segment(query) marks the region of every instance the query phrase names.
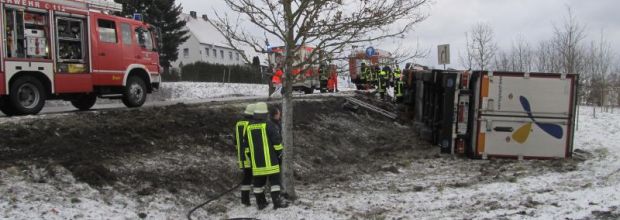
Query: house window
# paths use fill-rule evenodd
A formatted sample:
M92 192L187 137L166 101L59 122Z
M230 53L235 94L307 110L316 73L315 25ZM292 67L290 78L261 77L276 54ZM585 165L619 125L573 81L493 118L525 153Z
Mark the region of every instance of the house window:
M217 50L215 49L213 49L213 54L216 59L217 57Z
M231 52L229 52L229 56L230 60L233 60L233 53Z
M240 54L238 53L236 53L236 60L239 61L240 59Z
M210 51L207 47L205 50L207 58L209 55L210 57Z
M189 48L184 48L183 50L183 54L185 58L188 58L189 56Z
M222 59L225 59L224 52L223 50L220 50L220 54Z

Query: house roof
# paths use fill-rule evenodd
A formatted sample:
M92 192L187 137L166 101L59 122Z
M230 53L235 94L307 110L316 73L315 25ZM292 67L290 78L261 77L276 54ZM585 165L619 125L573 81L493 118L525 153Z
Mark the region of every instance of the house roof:
M181 14L180 17L187 22L186 27L192 35L196 37L200 44L219 46L217 47L231 48L227 43L226 39L211 23L205 20L199 16L196 18L191 17L189 14Z
M186 27L192 35L196 37L198 41L202 45L212 45L218 47L232 49L228 44L225 37L208 21L204 20L199 13L196 18L192 18L189 14L184 13L180 15L180 19L184 19L186 22ZM247 58L251 60L253 56L258 56L261 60L265 59L265 55L257 52L251 47L245 44L237 45L237 46L241 51L239 52L247 56Z

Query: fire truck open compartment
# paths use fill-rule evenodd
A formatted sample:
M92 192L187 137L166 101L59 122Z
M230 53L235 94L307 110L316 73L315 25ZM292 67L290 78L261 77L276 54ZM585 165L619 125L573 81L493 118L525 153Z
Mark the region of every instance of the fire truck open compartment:
M409 88L413 101L409 102L414 115L414 125L423 138L440 147L442 153L463 154L473 158L526 158L542 159L567 158L572 156L576 111L577 75L571 74L493 72L470 72L444 70L411 71L413 80Z
M57 61L57 72L64 73L83 73L87 71L87 56L88 52L86 48L87 40L86 42L85 23L85 17L80 15L58 14L55 20L56 24L56 40L57 49L56 47Z
M41 10L26 10L10 7L6 7L4 12L5 16L5 22L6 56L9 58L28 58L49 59L50 50L49 49L49 34L48 13Z

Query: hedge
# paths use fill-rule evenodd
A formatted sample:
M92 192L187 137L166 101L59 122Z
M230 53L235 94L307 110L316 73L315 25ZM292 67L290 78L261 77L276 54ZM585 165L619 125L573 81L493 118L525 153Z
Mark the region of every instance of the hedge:
M261 74L260 68L249 65L237 65L231 66L201 62L198 62L191 64L181 66L181 71L179 74L178 70L171 70L170 72L163 75L163 81L179 81L202 82L217 82L238 83L261 84L266 84L269 80L268 76Z

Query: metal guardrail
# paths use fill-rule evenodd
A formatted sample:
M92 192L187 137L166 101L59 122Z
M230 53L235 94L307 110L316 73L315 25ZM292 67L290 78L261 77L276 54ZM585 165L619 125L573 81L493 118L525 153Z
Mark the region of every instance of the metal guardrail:
M393 120L396 120L398 117L398 115L394 113L388 111L368 103L352 97L350 97L346 99L348 101L359 106L371 111L375 112Z

